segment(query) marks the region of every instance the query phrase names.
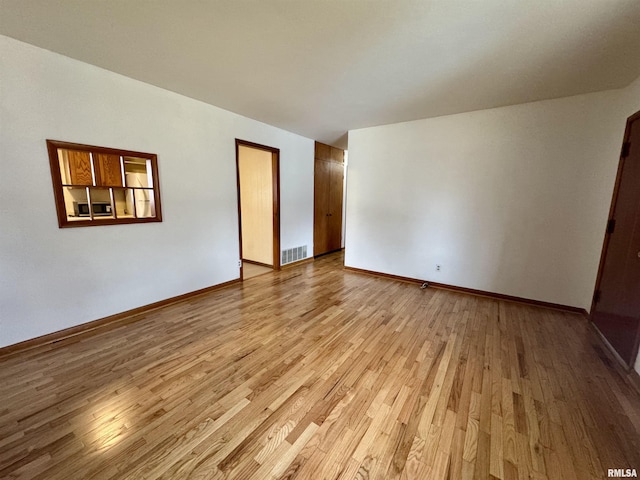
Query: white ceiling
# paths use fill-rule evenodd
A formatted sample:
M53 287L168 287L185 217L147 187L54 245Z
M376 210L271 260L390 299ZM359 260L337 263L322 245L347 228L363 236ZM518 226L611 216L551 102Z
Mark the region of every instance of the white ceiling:
M624 87L640 75L640 0L126 0L0 0L0 33L327 143L345 147L346 132L351 129Z

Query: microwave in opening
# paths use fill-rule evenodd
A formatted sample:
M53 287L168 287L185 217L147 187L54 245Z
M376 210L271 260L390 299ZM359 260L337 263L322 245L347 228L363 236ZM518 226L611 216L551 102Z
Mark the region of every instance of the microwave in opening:
M111 204L108 202L92 202L93 212L93 216L112 216L112 211ZM80 217L89 217L89 203L74 202L74 212L75 216Z

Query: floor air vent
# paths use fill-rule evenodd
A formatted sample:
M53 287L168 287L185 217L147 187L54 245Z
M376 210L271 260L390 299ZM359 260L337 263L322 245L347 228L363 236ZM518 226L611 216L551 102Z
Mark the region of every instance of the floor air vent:
M282 251L281 265L283 265L301 260L307 258L307 247L305 244L304 246L296 247Z

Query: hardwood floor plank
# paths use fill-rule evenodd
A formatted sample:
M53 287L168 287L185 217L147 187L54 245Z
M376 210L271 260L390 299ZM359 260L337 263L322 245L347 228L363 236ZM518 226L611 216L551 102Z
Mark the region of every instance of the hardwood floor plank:
M440 289L420 289L416 285L343 270L341 254L332 254L303 265L269 273L140 315L139 320L86 336L81 335L0 359L0 478L47 479L199 478L214 479L451 479L559 479L606 478L606 468L640 468L640 396L626 381L587 323L579 315Z

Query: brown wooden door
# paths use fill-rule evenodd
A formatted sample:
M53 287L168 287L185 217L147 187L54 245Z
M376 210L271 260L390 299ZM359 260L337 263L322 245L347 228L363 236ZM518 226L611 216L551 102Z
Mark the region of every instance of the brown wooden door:
M331 172L331 163L316 159L314 169L314 255L319 255L329 251L329 238L328 234L329 228L329 215Z
M640 111L628 120L610 214L592 310L592 320L611 345L625 362L631 367L637 355L640 338Z
M327 251L333 251L341 249L342 233L342 217L343 195L344 163L330 162L330 192L328 209L329 217L327 237L327 242L328 246Z
M93 179L91 169L91 161L89 152L71 150L67 150L67 152L70 170L70 180L72 185L85 185L89 186L93 184Z
M341 249L342 231L343 180L344 176L344 151L340 149L316 142L315 151L314 182L314 256Z
M114 186L118 187L123 185L120 158L118 155L101 154L94 154L95 163L94 163L96 178L96 185L101 186Z

